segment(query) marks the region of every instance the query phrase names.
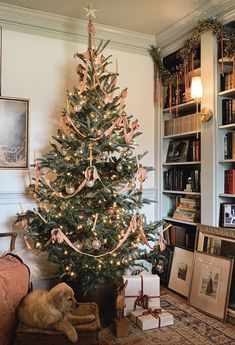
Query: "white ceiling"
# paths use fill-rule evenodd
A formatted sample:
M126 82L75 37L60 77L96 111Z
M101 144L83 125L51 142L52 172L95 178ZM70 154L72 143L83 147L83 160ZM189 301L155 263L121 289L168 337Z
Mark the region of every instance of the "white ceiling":
M86 20L86 13L83 8L89 6L91 2L93 7L97 9L95 22L101 24L139 32L152 35L157 35L180 21L190 19L193 14L196 16L202 15L209 17L209 11L217 6L222 5L228 1L226 0L139 0L95 0L91 1L87 0L9 0L0 2L25 7L33 9L58 14L71 17Z

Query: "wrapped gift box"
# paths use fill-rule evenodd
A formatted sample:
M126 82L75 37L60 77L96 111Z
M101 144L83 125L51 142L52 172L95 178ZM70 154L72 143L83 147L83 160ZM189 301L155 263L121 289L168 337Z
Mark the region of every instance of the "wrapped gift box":
M151 314L151 312L147 310L136 310L131 312L131 317L130 315L131 320L139 326L143 331L161 327L168 326L173 324L173 315L168 312L164 311L166 310L161 309L161 312Z
M158 275L141 275L133 276L125 275L123 277L124 281L128 280L128 284L125 290L125 305L124 314L125 316L129 315L134 309L134 305L137 298L142 294L147 295L149 299L149 303L148 307L153 309L160 308L160 279ZM137 306L136 309L140 309L142 308Z

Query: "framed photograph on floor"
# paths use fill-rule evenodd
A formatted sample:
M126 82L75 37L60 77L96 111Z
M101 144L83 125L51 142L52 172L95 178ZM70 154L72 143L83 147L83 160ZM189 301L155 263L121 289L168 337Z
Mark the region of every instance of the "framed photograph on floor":
M152 272L153 274L157 274L160 278L161 285L165 286L166 288L168 285L171 267L172 262L173 252L169 247L166 247L164 251L160 252L159 254L156 258L153 263Z
M0 169L28 169L28 134L29 112L29 100L27 99L12 98L6 97L0 97Z
M170 275L168 287L172 290L186 297L190 296L189 295L189 292L192 275L193 265L193 252L190 251L179 247L175 247L173 257Z
M185 140L187 139L183 140L171 140L169 143L166 159L166 161L167 163L172 162L183 162L187 161L188 157L189 144L189 140Z
M231 280L233 265L233 259L207 254L203 252L195 251L191 289L189 299L189 304L210 315L222 320L225 320L227 312L228 299L230 290Z

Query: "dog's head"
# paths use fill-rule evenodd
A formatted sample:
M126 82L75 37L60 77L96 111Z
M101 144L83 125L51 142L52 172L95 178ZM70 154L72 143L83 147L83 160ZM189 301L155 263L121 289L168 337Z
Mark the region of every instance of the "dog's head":
M54 306L57 309L64 313L68 312L72 309L78 307L78 304L74 296L74 293L71 287L70 287L65 283L59 283L48 292L47 296L48 302Z

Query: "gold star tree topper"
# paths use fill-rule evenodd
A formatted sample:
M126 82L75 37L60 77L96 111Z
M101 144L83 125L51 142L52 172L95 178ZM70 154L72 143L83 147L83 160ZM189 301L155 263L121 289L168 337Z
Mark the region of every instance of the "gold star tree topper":
M89 19L89 21L92 17L95 18L96 18L95 13L96 10L97 12L97 8L93 8L93 5L91 4L87 7L82 8L88 13L86 13L86 17L90 18Z

